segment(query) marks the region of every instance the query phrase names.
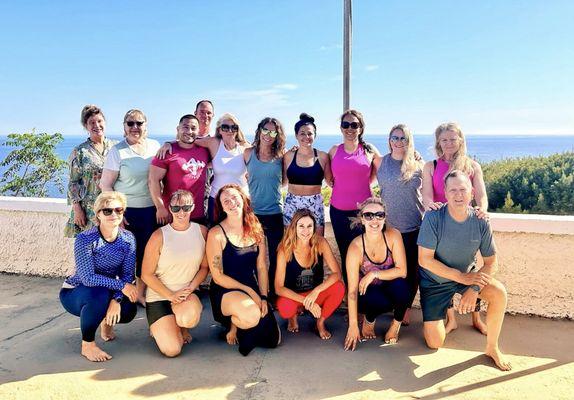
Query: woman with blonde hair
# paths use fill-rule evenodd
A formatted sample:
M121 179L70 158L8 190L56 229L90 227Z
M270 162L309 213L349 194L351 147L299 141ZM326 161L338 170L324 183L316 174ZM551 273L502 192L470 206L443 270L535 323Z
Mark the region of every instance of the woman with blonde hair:
M239 350L242 355L248 355L251 350L257 346L271 348L276 347L280 341L280 331L273 314L267 303L268 283L264 234L261 226L251 208L249 199L239 185L227 184L220 188L215 198L215 217L218 224L209 231L207 243L207 256L212 278L210 289L210 298L214 319L227 329L226 337L228 344L239 344Z
M137 290L133 284L136 255L136 243L132 233L120 228L126 204L126 198L121 192L103 192L95 199L94 210L97 225L78 234L74 245L75 271L65 281L59 295L63 307L70 313L80 317L80 328L82 337L81 354L89 360L96 362L107 361L113 357L98 347L95 341L95 334L99 325L101 338L105 341L115 340L114 325L118 323L128 323L135 317L137 310L134 303L137 299Z
M423 170L423 185L422 189L423 201L426 210L436 210L443 206L446 202L444 178L453 170L460 170L470 177L473 190L473 198L480 215L484 216L488 208L488 201L481 165L467 156L465 136L459 125L453 122L440 124L435 131L435 148L437 159L426 163ZM476 308L472 315L473 326L482 334L486 334L487 327L480 317L480 300L477 300ZM457 328L454 310L451 306L447 312L447 322L445 328L447 333Z
M348 293L348 310L349 326L344 345L345 350L354 350L359 339L376 339L375 328L375 321L377 316L386 312L393 312L393 319L384 337L385 343L397 343L400 326L410 300L410 291L405 278L407 274L406 259L402 238L399 231L388 226L385 222L386 215L384 206L380 198L371 197L361 204L359 211L359 218L354 222L363 226L364 232L350 243L347 255ZM358 313L362 314L362 328L359 332L359 322Z
M205 239L207 235L207 227L190 221L191 214L195 206L192 193L185 190L178 190L171 195L169 207L173 222L160 228L153 233L146 247L142 269L142 278L147 285L146 298L146 312L151 333L162 353L170 358L179 355L184 344L192 341L188 329L193 328L199 323L202 307L201 301L194 292L207 276L208 266L205 254Z
M382 157L377 157L374 162L376 174L380 189L380 195L385 205L386 210L386 220L390 226L400 231L405 249L407 264L407 280L410 290L410 298L409 307L403 319L403 325L408 325L410 321L409 311L418 288L418 252L417 239L424 211L422 200L422 170L424 162L415 152L414 138L409 128L403 124L399 124L392 127L389 133L388 140L389 153Z
M321 339L330 339L333 335L325 328L325 322L339 306L343 299L346 288L341 280L340 268L326 239L318 234L315 218L312 212L306 209L296 211L290 224L287 228L278 250L275 283L275 289L278 296L277 307L281 317L288 319L288 332L298 332L298 314L305 308L317 319L316 324L317 331ZM324 262L330 271L329 275L325 276Z

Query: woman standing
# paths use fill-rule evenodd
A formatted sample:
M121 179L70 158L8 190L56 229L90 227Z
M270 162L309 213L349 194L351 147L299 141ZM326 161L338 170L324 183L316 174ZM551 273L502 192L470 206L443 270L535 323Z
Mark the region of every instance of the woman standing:
M65 227L64 236L72 238L79 233L92 227L95 221L95 214L93 208L95 200L100 193L99 183L105 158L109 150L117 141L105 138L106 121L102 110L94 105L87 105L82 109L81 120L82 125L89 135L88 139L73 149L69 158L69 164L70 172L67 197L68 203L72 205L71 215Z
M190 216L195 206L192 193L185 190L178 190L171 195L169 207L173 222L160 228L154 232L147 244L142 269L142 279L147 284L146 299L146 312L151 333L162 353L170 358L180 354L183 344L191 342L191 338L188 329L193 328L199 323L202 307L200 300L194 292L207 276L208 268L205 250L206 227L190 221Z
M135 236L137 247L136 273L138 290L138 302L144 306L145 302L144 294L145 284L140 280L141 268L145 247L149 238L156 228L156 210L148 186L148 171L153 157L159 148L158 142L147 138L147 118L143 112L133 108L124 115L124 134L125 140L117 144L111 148L105 161L100 186L103 191L115 190L125 194L127 198L127 206L125 214L125 221L126 229L130 230Z
M424 210L421 191L422 187L422 173L423 161L415 156L414 139L410 130L405 124L400 124L391 128L388 139L388 144L390 152L381 158L377 157L374 162L376 174L380 189L380 195L386 208L387 221L390 226L400 231L405 249L407 264L407 280L410 290L410 296L409 307L403 319L403 325L408 325L410 321L409 316L409 311L418 288L418 251L417 240Z
M283 166L288 183L288 191L285 201L283 223L285 227L289 225L294 214L299 209L308 209L312 211L317 223L317 231L319 235L323 236L325 224L323 198L321 191L323 179L330 183L332 179L329 157L325 152L319 151L312 146L316 135L316 126L313 117L305 113L301 113L299 121L295 125L295 133L298 144L298 149L287 152L283 158Z
M275 291L272 284L275 277L277 249L283 235L283 208L281 190L284 178L282 163L286 138L281 123L275 118L265 117L258 125L252 147L245 149L244 154L244 159L247 169L249 192L251 196L251 203L255 214L262 225L267 241L267 246L269 257L269 280L271 284L269 295L271 302L275 297Z
M340 122L340 128L343 135L343 143L334 146L330 149L329 154L333 179L333 188L330 207L330 216L333 229L341 257L343 275L346 280L346 259L347 249L352 240L361 233L360 228L351 228L351 219L356 218L358 210L357 206L371 196L370 184L373 177L373 170L372 166L374 157L380 156L376 148L363 140L365 126L363 116L358 110L348 110L341 115Z
M99 325L101 338L105 341L116 339L113 328L116 323L128 323L135 317L137 309L134 303L137 299L137 290L132 284L134 277L133 273L135 264L136 246L133 234L120 228L126 204L126 197L120 192L103 192L96 199L94 205L94 213L96 217L96 226L77 235L74 246L75 268L74 274L66 279L60 292L60 301L67 312L80 317L80 328L82 336L81 354L89 360L96 362L107 361L113 357L98 347L95 342L95 334Z
M268 279L265 256L265 244L263 230L251 208L249 199L237 184L228 184L220 188L215 198L215 218L220 222L209 231L207 246L207 254L212 280L210 288L210 297L214 319L227 329L226 339L229 344L239 344L239 353L246 355L257 346L271 348L276 347L280 341L280 331L273 314L270 310L267 301Z
M423 172L423 185L422 192L425 209L439 209L446 201L444 186L444 177L453 170L461 170L469 176L472 183L474 200L481 215L487 212L488 202L482 170L479 164L466 155L466 143L464 135L459 125L452 122L442 124L435 130L435 148L437 159L426 163ZM480 300L477 300L476 308L472 315L473 326L480 332L485 335L487 330L486 324L480 318ZM447 333L457 328L454 310L451 306L447 312L447 321L445 328Z
M317 332L321 339L330 339L333 335L325 328L325 322L339 306L343 299L345 292L345 287L341 279L340 268L326 239L317 234L315 217L310 210L300 209L295 213L282 241L279 248L277 257L278 261L275 286L278 297L277 307L281 316L288 320L288 332L298 332L298 313L304 309L308 310L317 320L316 324ZM330 270L330 274L325 277L324 262Z
M360 338L369 339L376 338L375 329L375 318L382 313L393 311L394 316L393 320L384 337L385 343L397 343L401 323L410 299L410 292L405 279L407 273L405 252L400 232L393 228L387 227L385 223L385 211L382 201L378 198L369 198L360 205L360 222L363 226L365 232L352 241L347 254L348 278L349 285L348 299L349 326L344 346L346 350L354 350L357 342ZM361 333L359 333L358 312L364 315Z

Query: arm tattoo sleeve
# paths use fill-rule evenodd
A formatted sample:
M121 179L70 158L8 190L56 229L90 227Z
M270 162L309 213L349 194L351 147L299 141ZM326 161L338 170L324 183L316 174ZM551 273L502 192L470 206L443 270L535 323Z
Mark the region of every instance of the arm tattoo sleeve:
M223 267L221 257L220 255L216 255L213 259L213 265L215 269L219 270L220 273L223 273Z

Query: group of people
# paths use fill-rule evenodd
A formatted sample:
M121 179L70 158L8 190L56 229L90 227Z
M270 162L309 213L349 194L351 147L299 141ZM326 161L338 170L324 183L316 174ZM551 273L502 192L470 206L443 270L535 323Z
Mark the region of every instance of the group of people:
M441 124L435 131L437 160L424 163L414 146L414 138L407 125L394 125L388 136L389 152L384 156L364 139L365 121L359 110L348 110L339 118L343 142L324 152L313 146L318 131L313 117L303 112L293 128L298 145L287 151L283 126L276 118L265 117L256 127L253 143L248 143L236 117L226 112L217 120L214 136L209 133L214 114L212 101L201 100L194 113L182 116L177 126L176 140L162 145L147 137L147 118L141 110L129 110L124 117L124 140L116 144L105 137L106 121L102 111L92 104L83 108L81 120L90 137L70 154L69 200L73 208L65 233L75 239L76 270L65 282L59 296L68 312L80 316L83 356L95 362L112 358L94 343L98 325L103 341L114 339L114 324L130 322L136 314L136 302L145 307L150 331L161 353L173 358L191 338L189 330L199 323L203 306L195 293L210 272L209 296L214 319L225 327L227 343L237 345L244 356L256 347L276 348L282 337L273 310L286 320L289 333L299 331L298 316L307 311L315 318L318 337L327 340L333 336L325 323L347 296L348 328L343 348L353 351L360 340L375 338L376 317L392 311L394 317L384 336L385 343L397 343L401 326L410 324L410 308L420 285L425 341L430 348L441 347L448 332L457 327L452 298L457 293L463 295L456 307L460 313L473 313L473 325L487 337L486 352L503 371L511 367L497 345L506 306L506 294L503 285L492 277L496 269L496 249L488 221L486 192L480 165L467 156L464 134L456 123ZM325 218L321 190L325 183L332 187L329 212L341 262L340 266L324 234ZM486 325L480 318L480 299L487 301ZM376 181L381 195L373 198L371 187ZM479 252L484 264L476 262ZM288 187L283 200L282 187Z

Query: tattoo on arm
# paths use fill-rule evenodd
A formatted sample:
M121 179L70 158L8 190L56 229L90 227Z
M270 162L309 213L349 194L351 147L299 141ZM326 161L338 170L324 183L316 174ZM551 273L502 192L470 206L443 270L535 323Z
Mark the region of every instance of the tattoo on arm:
M221 257L220 255L216 255L213 259L213 267L218 270L219 270L220 273L223 273L223 267Z

